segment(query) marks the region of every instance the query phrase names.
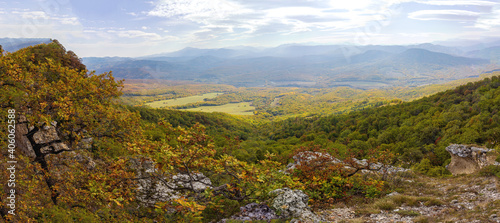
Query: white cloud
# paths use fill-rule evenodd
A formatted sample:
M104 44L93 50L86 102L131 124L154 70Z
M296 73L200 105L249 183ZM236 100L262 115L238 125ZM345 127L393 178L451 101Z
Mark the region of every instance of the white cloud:
M147 14L151 16L166 17L177 17L191 19L195 20L202 19L222 19L235 14L242 12L242 8L238 5L229 1L225 0L213 0L209 1L203 0L163 0L157 3L154 9Z
M409 13L409 18L419 20L438 20L459 21L465 21L476 20L481 14L477 12L462 10L421 10L415 12Z
M193 22L199 26L192 27L191 37L203 39L214 39L219 36L226 35L240 35L249 37L252 35L269 34L286 35L295 33L321 31L333 31L353 29L363 27L374 21L389 21L395 12L390 6L412 0L388 0L384 1L372 0L345 1L333 0L312 1L308 0L291 0L286 2L257 0L253 1L229 0L216 0L212 1L198 0L162 0L155 5L154 9L146 15L165 18L172 25L172 20ZM234 33L236 29L240 33Z
M421 0L416 2L430 5L449 6L493 6L499 4L498 2L489 1L485 0Z
M108 33L116 34L118 37L123 38L144 38L150 40L159 40L163 38L159 35L155 33L148 33L143 31L137 30L109 30Z
M500 27L500 8L498 8L494 10L490 14L482 16L476 21L475 27L477 28L486 29L486 30L490 29L494 27Z
M139 14L134 12L129 12L125 14L130 15L135 17L139 16Z
M60 23L66 25L72 25L74 26L81 25L78 18L76 17L60 17L58 18L54 18L58 20L59 20Z

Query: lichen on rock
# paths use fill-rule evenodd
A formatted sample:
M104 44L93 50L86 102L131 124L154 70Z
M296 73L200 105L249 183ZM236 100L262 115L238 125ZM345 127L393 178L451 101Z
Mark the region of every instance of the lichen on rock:
M311 222L320 222L321 218L310 210L308 203L309 198L307 194L300 190L292 190L288 188L282 188L270 192L271 195L277 195L273 201L272 206L283 218L292 218L300 220L298 221Z

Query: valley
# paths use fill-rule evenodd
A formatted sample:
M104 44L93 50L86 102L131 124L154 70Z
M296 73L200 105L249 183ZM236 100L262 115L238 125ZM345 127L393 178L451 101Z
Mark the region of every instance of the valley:
M345 49L350 47L342 45L321 45L315 46L292 44L269 48L260 49L247 47L243 49L231 48L209 49L187 48L174 52L135 58L97 57L83 58L83 62L91 69L101 72L113 71L116 77L128 79L148 79L186 81L192 81L198 83L225 84L237 87L291 87L326 88L343 86L360 89L378 89L390 87L417 87L423 85L445 83L449 81L472 77L476 77L480 74L498 68L497 56L492 49L485 46L478 47L474 50L449 47L431 44L408 45L404 46L396 45L381 45L357 46L354 51L347 53Z
M314 85L299 87L294 85L311 83L294 80L287 83L294 86L244 86L188 80L138 79L116 80L111 72L97 74L88 71L74 53L67 51L58 41L27 47L12 53L3 53L0 57L0 109L4 114L15 112L16 132L8 133L9 119L1 119L0 144L6 149L9 137L16 141L16 189L23 192L16 195L17 215L11 218L0 207L1 221L39 222L244 222L252 206L269 212L269 222L288 222L298 219L305 222L443 222L498 222L500 165L498 156L500 132L500 72L494 69L449 81L441 79L435 83L367 88L348 86L323 87ZM474 147L488 152L474 164L478 170L468 169L469 175L454 174L448 167L458 159L447 150L453 144L465 149ZM7 153L0 153L1 179L8 179L11 156ZM460 59L461 63L476 63L476 60ZM286 204L285 195L295 201ZM7 197L4 189L0 191L1 198ZM352 77L345 82L359 81ZM419 79L430 75L418 74ZM464 150L455 154L469 154ZM415 58L425 61L430 58Z
M180 106L192 103L201 102L203 102L205 98L206 99L212 99L216 97L220 94L223 94L221 93L205 93L207 94L191 96L180 98L171 99L167 100L163 100L147 103L144 105L154 108L163 108L175 106Z
M220 112L229 114L234 115L254 115L253 111L256 109L248 102L241 102L239 103L232 103L216 106L202 106L194 108L182 109L179 110L184 111L191 111L210 112Z
M344 223L500 223L500 0L223 0L86 1L80 0L2 0L0 12L0 223Z

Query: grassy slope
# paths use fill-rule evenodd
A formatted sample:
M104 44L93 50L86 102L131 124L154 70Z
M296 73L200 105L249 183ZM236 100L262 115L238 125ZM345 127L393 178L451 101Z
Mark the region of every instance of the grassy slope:
M194 108L185 109L181 109L179 110L188 111L192 111L211 112L220 112L235 115L251 115L255 114L253 112L255 109L251 104L250 102L242 102L240 103L231 103L219 106L205 106Z
M166 100L156 101L144 104L147 106L149 106L153 108L158 108L175 106L182 105L204 101L204 99L212 99L223 93L205 93L207 94L191 96L180 98Z

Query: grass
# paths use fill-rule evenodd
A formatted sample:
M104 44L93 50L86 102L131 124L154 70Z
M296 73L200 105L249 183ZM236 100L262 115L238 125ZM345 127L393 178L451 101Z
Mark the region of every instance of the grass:
M402 216L416 217L421 215L420 213L415 211L409 210L401 210L394 212Z
M215 92L213 93L207 93L202 95L198 95L180 98L165 100L157 101L144 104L153 108L158 108L176 106L184 105L192 103L201 102L205 99L205 98L210 99L217 97L219 95L224 94Z
M381 199L381 200L376 201L374 205L381 210L391 211L392 210L396 208L396 206L394 202L390 200L385 199Z
M414 207L419 206L419 203L418 203L416 198L411 196L401 195L396 195L390 198L396 205L400 206L404 204L408 206L410 206Z
M231 103L223 105L217 106L203 106L195 108L184 109L180 109L180 110L187 111L191 111L212 112L221 112L236 115L254 115L253 111L255 110L255 107L251 106L251 102L243 102L239 103Z
M418 202L422 202L424 206L428 206L426 207L433 206L439 206L444 205L444 202L436 198L432 197L427 197L427 196L425 197L417 197L416 200Z

